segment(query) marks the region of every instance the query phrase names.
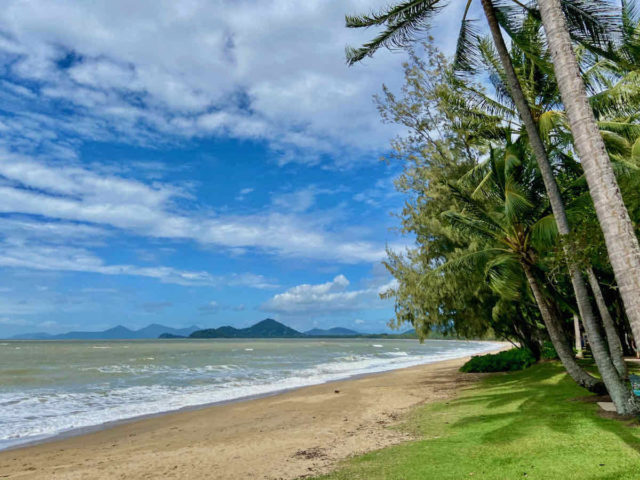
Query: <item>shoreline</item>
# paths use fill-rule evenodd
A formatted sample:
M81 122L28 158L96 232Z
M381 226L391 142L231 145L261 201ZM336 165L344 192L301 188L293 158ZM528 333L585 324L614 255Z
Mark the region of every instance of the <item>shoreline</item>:
M178 408L137 415L103 422L91 425L75 427L52 434L47 434L19 443L0 448L0 453L39 445L84 435L116 427L124 424L176 413L198 410L240 402L250 401L262 398L278 395L308 387L361 378L424 365L429 365L463 357L454 357L427 361L423 363L405 365L395 368L383 369L349 374L338 378L285 388L280 388L270 391L216 401L184 406ZM504 342L485 340L466 340L470 342L481 342L495 345L495 349L477 352L471 355L479 355L493 352L504 347ZM435 341L458 342L465 340L439 339ZM50 342L59 340L46 340Z
M57 435L0 451L0 471L9 478L114 478L104 466L116 462L122 470L121 478L198 478L198 472L209 471L209 467L203 469L200 463L210 461L225 472L212 478L297 478L309 472L320 473L345 457L407 440L407 434L383 428L396 422L411 407L421 403L449 398L479 376L457 373L458 368L469 356L392 370L362 374L318 384L204 405L195 406L71 430ZM158 450L168 450L173 453L182 452L177 457L157 456ZM170 457L176 464L167 470L161 467ZM194 465L193 449L200 451L196 456L201 462ZM365 393L372 389L377 393L370 400ZM296 405L295 413L286 408L283 404ZM495 352L508 347L503 344L496 344ZM204 442L207 446L202 452L196 448ZM353 420L358 428L347 428ZM184 465L178 465L188 458L193 458ZM150 465L148 457L157 457ZM172 441L164 444L165 436Z
M483 375L459 373L458 369L469 357L458 358L300 388L275 395L187 411L173 412L121 424L97 431L0 452L0 471L4 478L33 480L44 478L72 480L89 478L97 480L159 478L188 479L192 478L241 479L294 479L328 472L342 459L413 439L408 433L392 427L401 423L415 406L428 402L445 401L476 381ZM503 344L496 351L511 347Z

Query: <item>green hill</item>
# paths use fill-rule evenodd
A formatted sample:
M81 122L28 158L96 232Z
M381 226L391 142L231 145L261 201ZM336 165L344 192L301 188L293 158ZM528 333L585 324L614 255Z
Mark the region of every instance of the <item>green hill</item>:
M199 330L190 334L189 338L295 338L304 337L304 334L272 319L265 319L248 328L239 329L229 326Z

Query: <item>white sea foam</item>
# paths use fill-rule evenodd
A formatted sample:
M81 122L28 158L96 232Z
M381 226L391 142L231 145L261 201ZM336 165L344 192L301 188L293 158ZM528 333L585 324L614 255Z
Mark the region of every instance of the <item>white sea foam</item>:
M264 349L250 357L229 350L224 354L244 363L214 363L214 355L202 356L208 362L197 365L134 363L114 364L98 366L78 366L76 372L86 376L86 386L51 385L34 388L28 392L0 390L0 436L0 449L52 436L66 431L134 417L263 394L341 379L355 375L378 372L456 358L495 349L497 344L488 342L441 342L424 349L408 343L411 347L398 350L391 344L377 344L369 346L354 342L349 344L339 344L340 350L329 351L331 344L317 344L319 348L295 350L295 353L279 352L262 353ZM140 359L148 360L152 357L140 356ZM111 360L117 353L109 353ZM371 346L376 347L375 353L370 350ZM254 349L243 347L244 352Z

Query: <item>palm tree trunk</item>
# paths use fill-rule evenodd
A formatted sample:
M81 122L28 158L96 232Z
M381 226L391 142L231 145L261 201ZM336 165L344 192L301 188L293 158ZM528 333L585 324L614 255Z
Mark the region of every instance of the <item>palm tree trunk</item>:
M605 302L601 288L592 267L587 269L587 275L596 303L598 307L605 331L610 354L615 367L621 378L626 380L628 373L624 357L622 345L618 334L617 329Z
M604 389L604 385L595 378L587 373L576 361L569 343L557 317L553 312L548 303L537 280L533 274L530 265L523 261L521 263L548 332L551 341L559 357L561 362L569 375L577 384L593 392L599 393L603 393Z
M574 267L570 266L570 270L573 285L576 290L581 289L580 296L576 295L584 327L591 349L594 359L604 383L619 414L634 414L640 411L640 405L636 402L634 397L627 385L626 380L622 380L609 352L608 347L600 332L599 323L596 319L591 309L591 305L585 285L580 272ZM581 299L589 304L589 312L585 315L585 310L581 304ZM575 281L575 277L579 277L580 282Z
M585 88L574 53L566 22L559 0L537 0L553 61L558 84L576 146L604 236L609 257L615 276L636 341L640 340L640 246L622 196L592 110L589 105Z
M515 71L507 48L503 38L493 5L492 0L481 0L484 10L501 63L505 72L508 87L519 114L524 124L546 188L560 235L565 236L570 233L568 220L561 195L550 165L546 151ZM567 251L568 268L578 307L593 354L595 360L599 370L619 413L630 413L629 409L634 400L632 396L627 399L623 392L628 390L620 378L610 356L598 327L598 323L593 310L584 279L580 271L570 258Z
M579 316L575 314L573 315L574 327L575 342L576 356L578 358L583 358L582 343L580 324Z

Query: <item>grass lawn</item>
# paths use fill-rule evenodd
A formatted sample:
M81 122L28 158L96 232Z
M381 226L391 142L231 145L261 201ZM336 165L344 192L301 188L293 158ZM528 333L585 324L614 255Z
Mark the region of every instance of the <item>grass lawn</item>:
M438 480L474 478L504 480L508 479L613 480L640 480L640 428L615 420L600 418L597 404L571 400L589 394L565 376L559 363L544 363L521 372L496 375L485 379L448 403L430 404L417 408L403 427L413 431L423 439L389 448L348 460L334 473L320 478L327 480L379 479L392 480Z

